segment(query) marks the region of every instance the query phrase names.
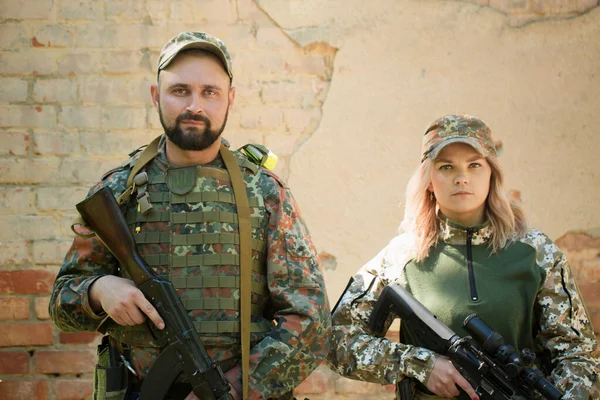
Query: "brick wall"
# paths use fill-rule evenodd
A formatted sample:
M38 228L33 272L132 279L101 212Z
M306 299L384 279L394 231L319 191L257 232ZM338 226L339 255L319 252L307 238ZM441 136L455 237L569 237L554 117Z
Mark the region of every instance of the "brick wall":
M230 48L234 61L237 98L225 135L236 146L251 141L265 143L281 157L276 172L286 177L291 154L317 129L331 80L336 49L323 42L300 47L288 38L274 20L251 0L185 0L174 2L155 0L7 0L0 2L0 170L0 279L0 399L83 399L90 395L96 333L61 333L52 327L48 314L49 290L72 237L69 228L76 204L103 172L119 164L126 153L160 134L160 124L149 98L149 86L154 80L157 54L167 38L184 29L203 29L223 38ZM314 399L342 397L348 399L379 398L391 389L340 378L322 365L298 390ZM564 15L569 17L598 5L598 1L505 1L478 2L527 19ZM589 237L583 247L570 241L577 272L586 279L582 288L597 328L600 324L598 294L594 287L598 281L597 239Z

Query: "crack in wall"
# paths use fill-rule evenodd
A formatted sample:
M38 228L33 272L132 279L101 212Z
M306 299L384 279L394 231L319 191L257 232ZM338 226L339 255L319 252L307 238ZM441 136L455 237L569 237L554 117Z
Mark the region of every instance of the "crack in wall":
M314 134L320 128L323 115L323 109L328 97L334 69L335 59L338 50L339 49L322 40L310 40L305 43L301 43L294 35L290 33L299 31L297 29L291 30L286 29L280 25L277 21L265 8L260 5L258 1L254 0L252 1L260 11L267 17L269 21L287 37L297 51L302 51L306 54L321 55L323 58L325 68L323 72L324 77L322 81L326 84L323 89L324 94L318 108L320 111L320 116L314 128L307 132L302 133L294 145L290 153L282 157L286 162L286 168L282 173L283 178L287 180L291 174L291 160L302 147ZM319 26L309 26L298 29L312 29L314 38L314 32L318 30ZM262 87L260 97L262 100Z

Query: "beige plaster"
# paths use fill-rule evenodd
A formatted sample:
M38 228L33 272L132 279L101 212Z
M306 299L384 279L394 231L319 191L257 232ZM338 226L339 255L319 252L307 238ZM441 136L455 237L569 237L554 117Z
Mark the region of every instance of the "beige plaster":
M403 212L400 205L408 178L419 162L420 140L425 126L436 117L450 113L468 113L484 119L504 146L502 160L507 176L507 188L519 191L533 226L556 238L568 230L593 229L600 226L600 199L598 163L600 112L600 7L578 18L535 22L518 28L512 26L505 13L477 4L453 1L428 1L296 0L283 3L275 0L259 0L258 5L300 45L323 41L337 48L332 79L318 130L294 153L291 160L289 182L320 251L329 253L337 258L336 268L325 271L330 300L335 303L350 276L384 246L395 233Z

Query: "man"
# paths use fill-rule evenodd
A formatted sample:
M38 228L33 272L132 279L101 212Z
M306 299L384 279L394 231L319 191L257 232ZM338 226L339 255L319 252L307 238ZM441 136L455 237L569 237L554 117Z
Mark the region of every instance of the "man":
M149 159L138 151L122 166L106 173L90 194L106 186L122 201L125 216L141 254L159 276L168 278L174 285L211 359L219 364L230 384L233 399L243 398L243 374L248 374L247 399L292 398L291 391L316 368L327 353L327 338L330 331L330 313L323 279L315 249L291 192L272 172L252 162L241 151L229 152L220 139L236 96L230 56L223 42L207 33L183 32L172 38L163 48L159 56L157 84L151 87L152 100L158 111L164 131L157 144L153 142L147 149L156 148ZM131 368L127 398L135 398L141 384L161 352L161 344L149 327L164 329L164 322L154 307L135 286L110 253L97 239L77 237L66 257L54 285L50 307L51 318L62 331L106 331L112 349L117 349ZM225 158L227 152L234 155L235 167L241 172L250 208L252 247L247 266L251 269L251 298L242 298L240 288L241 260L239 241L242 234L238 218L238 196L234 196L233 173ZM245 371L241 362L243 350L240 323L240 304L251 301L249 368ZM196 399L190 385L181 378L169 392L170 399ZM103 385L96 374L96 386Z

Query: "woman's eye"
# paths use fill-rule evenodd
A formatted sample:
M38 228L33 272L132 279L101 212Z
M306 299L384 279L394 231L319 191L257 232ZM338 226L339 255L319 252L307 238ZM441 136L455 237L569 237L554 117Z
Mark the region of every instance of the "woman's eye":
M481 167L481 164L479 163L471 163L470 166L472 168L477 168Z
M451 165L445 164L447 165L442 165L438 168L441 170L449 170L453 167Z

